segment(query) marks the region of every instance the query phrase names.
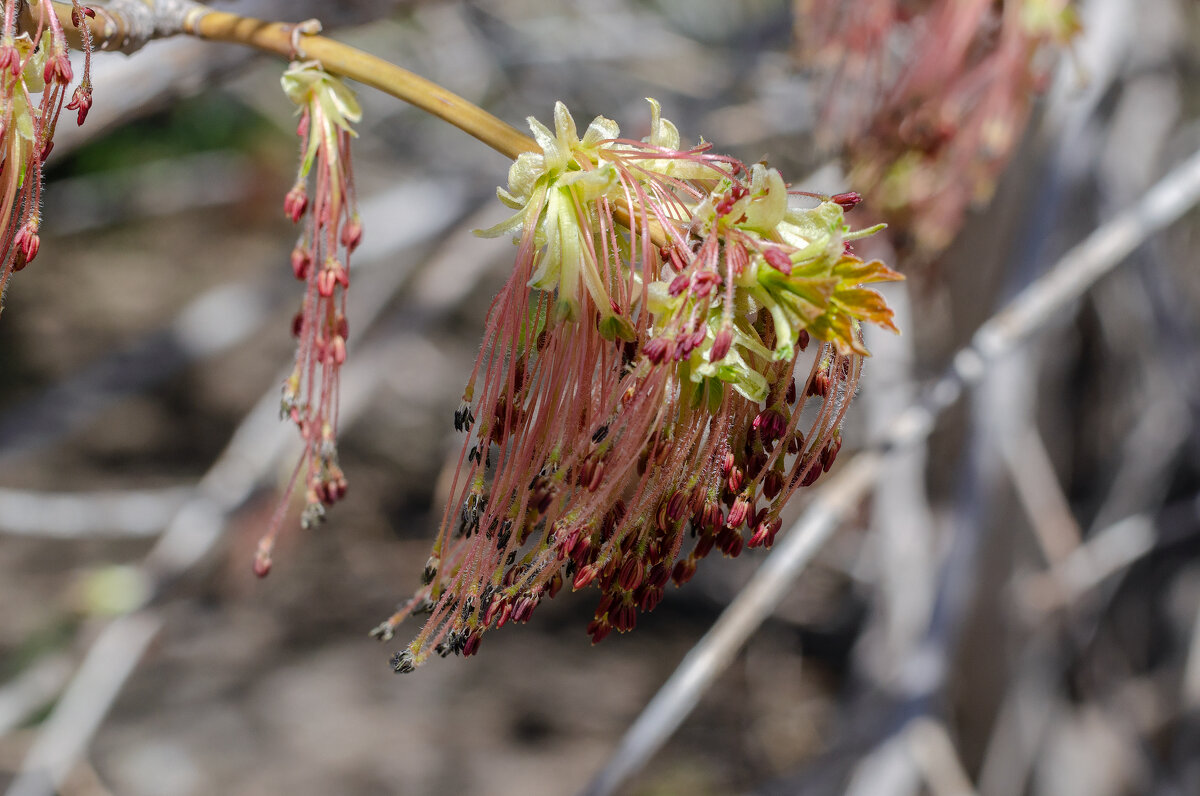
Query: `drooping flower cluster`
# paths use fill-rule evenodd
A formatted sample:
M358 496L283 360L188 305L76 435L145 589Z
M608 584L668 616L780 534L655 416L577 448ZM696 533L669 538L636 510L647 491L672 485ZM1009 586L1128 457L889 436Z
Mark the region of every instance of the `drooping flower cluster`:
M281 414L298 426L304 447L284 497L258 547L254 568L261 577L270 570L272 550L294 488L301 484L305 501L300 523L307 529L324 519L326 507L341 499L347 491L347 480L339 465L336 446L340 365L345 361L348 332L345 294L349 284L350 256L361 240L363 230L356 206L349 143L355 134L351 125L361 120L361 110L353 93L339 78L329 75L316 63L293 63L281 78L284 91L301 110L297 133L301 141L301 161L296 182L285 198L284 212L295 224L303 220L303 230L290 258L294 276L306 286L301 308L293 320L293 332L298 340L295 367L283 386Z
M866 0L853 4L796 0L796 31L802 59L828 76L821 131L846 146L852 187L873 197L873 206L895 230L908 236L901 246L927 258L945 248L960 227L968 207L991 196L998 175L1025 126L1034 97L1045 84L1052 57L1068 44L1079 28L1073 0Z
M3 21L0 33L0 205L0 309L10 275L22 269L35 258L40 247L40 210L43 165L52 150L54 132L73 77L65 33L49 2L37 3L33 16L37 24L36 31L17 34L18 0L2 0ZM81 31L85 54L84 76L65 107L78 111L77 121L82 126L92 102L89 76L91 44L83 16L93 14L76 3L72 14L75 24Z
M528 619L536 607L564 587L597 586L602 596L588 630L594 641L634 628L638 612L655 608L670 580L682 585L714 547L729 556L774 542L787 498L830 467L841 445L840 427L865 355L859 328L863 320L891 327L891 313L878 294L860 285L901 278L879 262L865 263L850 254L846 242L865 233L850 232L842 211L858 197L846 195L803 209L793 206L779 172L712 153L707 145L682 150L678 133L652 100L651 134L643 141L623 139L615 122L598 116L581 136L563 104L556 106L554 130L529 119L541 153L519 156L499 197L517 213L483 235L512 235L517 246L517 265L489 311L485 341L454 421L466 435L446 512L417 593L374 633L385 640L409 614L431 614L416 639L392 660L397 671L408 671L435 654L474 654L486 629Z

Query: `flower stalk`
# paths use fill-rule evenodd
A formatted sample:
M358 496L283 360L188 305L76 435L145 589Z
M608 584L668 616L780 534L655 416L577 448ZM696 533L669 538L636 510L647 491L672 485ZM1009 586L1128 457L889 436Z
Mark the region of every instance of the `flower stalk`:
M356 205L350 147L354 124L361 120L361 110L352 91L314 62L293 63L280 80L286 95L298 106L301 159L296 182L285 198L283 211L295 223L303 222L302 231L290 257L294 276L306 286L301 307L292 324L298 341L294 368L283 387L281 416L297 425L303 444L303 451L266 534L260 541L254 563L255 573L264 577L270 570L272 552L295 487L301 484L305 503L301 518L302 528L312 528L324 519L326 508L345 496L348 484L338 461L336 442L340 369L346 358L349 329L346 313L346 291L349 286L350 256L362 239L362 227Z

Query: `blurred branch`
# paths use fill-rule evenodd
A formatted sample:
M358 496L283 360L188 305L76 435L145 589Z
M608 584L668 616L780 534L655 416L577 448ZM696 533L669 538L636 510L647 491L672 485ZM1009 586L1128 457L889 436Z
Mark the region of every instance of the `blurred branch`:
M190 0L112 0L109 4L95 7L96 18L85 20L96 48L135 52L150 40L184 34L211 41L241 44L291 60L318 60L325 70L381 90L452 124L510 158L538 148L530 137L474 104L428 80L387 61L319 34L322 25L316 19L298 23L274 23L211 9ZM74 31L72 3L53 2L54 10L66 31Z
M772 552L744 589L685 658L626 733L615 752L584 792L590 796L614 793L621 784L642 767L674 731L751 634L768 617L817 550L872 486L888 451L918 442L930 433L939 414L956 401L965 388L980 382L991 362L1011 350L1061 312L1151 235L1174 221L1200 200L1200 152L1196 152L1148 191L1139 202L1102 225L976 331L971 343L956 354L949 370L920 402L899 415L882 438L833 474L780 545Z
M0 461L9 461L54 442L85 425L116 400L152 388L191 363L227 352L261 331L272 315L281 293L253 283L225 283L212 288L191 301L168 326L151 333L128 348L111 353L71 377L47 389L0 417ZM442 179L436 186L427 180L406 181L361 203L362 224L370 231L359 248L353 273L389 272L381 278L389 285L408 278L411 268L390 258L395 252L426 241L441 233L466 207L466 188L460 183ZM390 288L362 292L356 302L376 302L391 295ZM427 201L435 187L440 201ZM395 218L405 218L407 223L395 224ZM287 286L295 284L288 271Z
M0 533L59 539L113 537L137 537L157 535L193 492L192 487L170 487L161 489L114 491L100 491L88 493L42 493L31 491L0 488Z
M158 604L173 582L205 558L222 537L229 516L245 502L261 482L271 474L295 440L294 428L280 421L278 385L282 380L282 374L242 421L224 451L200 481L190 499L176 513L156 545L149 551L138 570L145 596L133 609L104 628L88 651L62 699L41 727L19 775L8 790L9 796L50 796L83 754L91 738L164 621ZM376 387L384 378L404 341L385 340L354 352L341 374L340 422L347 428L362 411ZM409 269L376 269L361 276L357 291L351 296L350 313L362 330L356 339L365 339L393 295L408 281ZM359 252L364 260L389 254L378 246L369 250L365 241ZM451 203L438 205L442 213L457 215L457 206Z

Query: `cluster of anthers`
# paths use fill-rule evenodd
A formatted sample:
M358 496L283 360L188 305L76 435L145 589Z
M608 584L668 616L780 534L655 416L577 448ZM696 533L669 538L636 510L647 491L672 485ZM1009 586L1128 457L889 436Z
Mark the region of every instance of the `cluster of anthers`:
M302 484L305 502L300 525L310 529L324 519L326 507L346 496L347 481L338 461L336 444L340 367L345 362L348 332L346 302L351 254L362 240L362 226L355 199L350 153L351 125L361 120L361 110L353 93L340 79L325 72L317 63L293 63L281 78L284 91L299 108L298 135L301 141L301 161L295 185L285 198L284 212L294 223L305 222L290 260L295 277L306 285L302 305L291 326L298 341L294 369L284 384L280 414L298 427L304 448L266 534L260 540L254 563L255 572L263 577L270 571L272 551L296 485Z
M638 612L655 608L669 582L683 584L714 548L727 556L774 543L787 499L829 469L841 446L840 428L865 356L860 323L871 322L893 329L891 312L879 294L861 285L902 278L880 262L863 262L851 253L848 242L875 230L850 231L842 215L859 197L791 195L777 170L715 154L707 143L681 150L679 133L651 99L651 134L642 141L624 139L614 121L598 116L581 136L565 106L556 105L554 130L529 119L540 153L519 156L499 197L517 213L482 235L513 237L519 253L511 276L491 307L482 348L454 421L466 435L450 496L419 590L372 634L386 640L409 614L430 614L415 640L392 658L396 671L410 671L433 655L475 654L487 629L528 620L537 606L567 585L578 590L595 584L602 595L588 630L594 641L635 627Z
M43 165L52 150L54 131L63 106L78 113L77 121L82 126L92 102L90 71L91 41L83 16L94 16L94 12L73 2L72 20L82 36L84 55L84 76L67 102L67 95L73 76L65 32L48 0L32 4L35 32L17 34L18 0L2 0L3 23L0 32L0 208L0 309L10 276L32 262L40 247L40 209Z

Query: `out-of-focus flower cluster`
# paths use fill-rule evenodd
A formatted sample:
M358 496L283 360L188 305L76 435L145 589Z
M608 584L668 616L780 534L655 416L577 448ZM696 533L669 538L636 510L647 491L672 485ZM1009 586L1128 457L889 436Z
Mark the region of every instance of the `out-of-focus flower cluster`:
M283 388L281 414L298 426L304 447L284 496L258 548L254 566L260 576L270 570L272 550L295 487L301 485L305 503L300 522L305 529L320 523L327 508L347 494L347 480L339 465L336 445L340 369L345 360L348 331L345 294L349 284L350 255L362 240L362 225L357 211L350 154L352 124L361 120L361 111L353 92L338 78L327 74L317 63L293 63L281 78L285 93L301 109L297 133L301 141L301 161L295 185L284 199L284 213L295 223L303 222L303 229L290 258L294 276L306 286L301 308L293 320L293 332L298 340L295 365Z
M36 257L40 247L40 208L43 164L52 150L54 132L73 77L66 36L49 2L38 2L32 16L37 25L36 31L17 34L18 0L2 0L3 21L0 33L0 211L0 309L10 275L22 269ZM93 13L75 4L73 18L82 35L86 58L83 78L66 104L67 109L76 110L78 123L82 126L92 102L89 74L91 42L82 16Z
M889 224L901 247L927 259L946 247L959 228L969 206L990 198L997 178L1025 126L1033 99L1044 86L1053 57L1067 45L1079 28L1072 0L869 0L854 3L795 0L796 35L801 59L827 76L821 130L828 143L845 145L851 184Z
M881 263L860 261L847 244L864 233L850 231L842 214L858 197L848 194L815 202L792 196L777 170L712 153L708 144L681 150L679 133L652 102L651 134L641 142L622 138L615 122L598 116L581 135L564 105L556 105L553 129L529 119L540 153L520 155L498 197L516 213L482 235L514 237L517 265L490 309L484 343L454 421L466 437L439 532L417 593L374 633L385 640L408 614L430 614L418 637L392 660L397 671L408 671L435 654L475 654L485 630L529 618L540 602L564 588L598 587L600 600L588 630L594 641L634 628L638 612L655 608L669 582L685 583L712 549L734 557L745 547L771 546L782 525L781 514L789 496L830 468L841 445L840 428L866 353L859 325L866 320L892 329L891 313L879 294L861 285L901 278Z

